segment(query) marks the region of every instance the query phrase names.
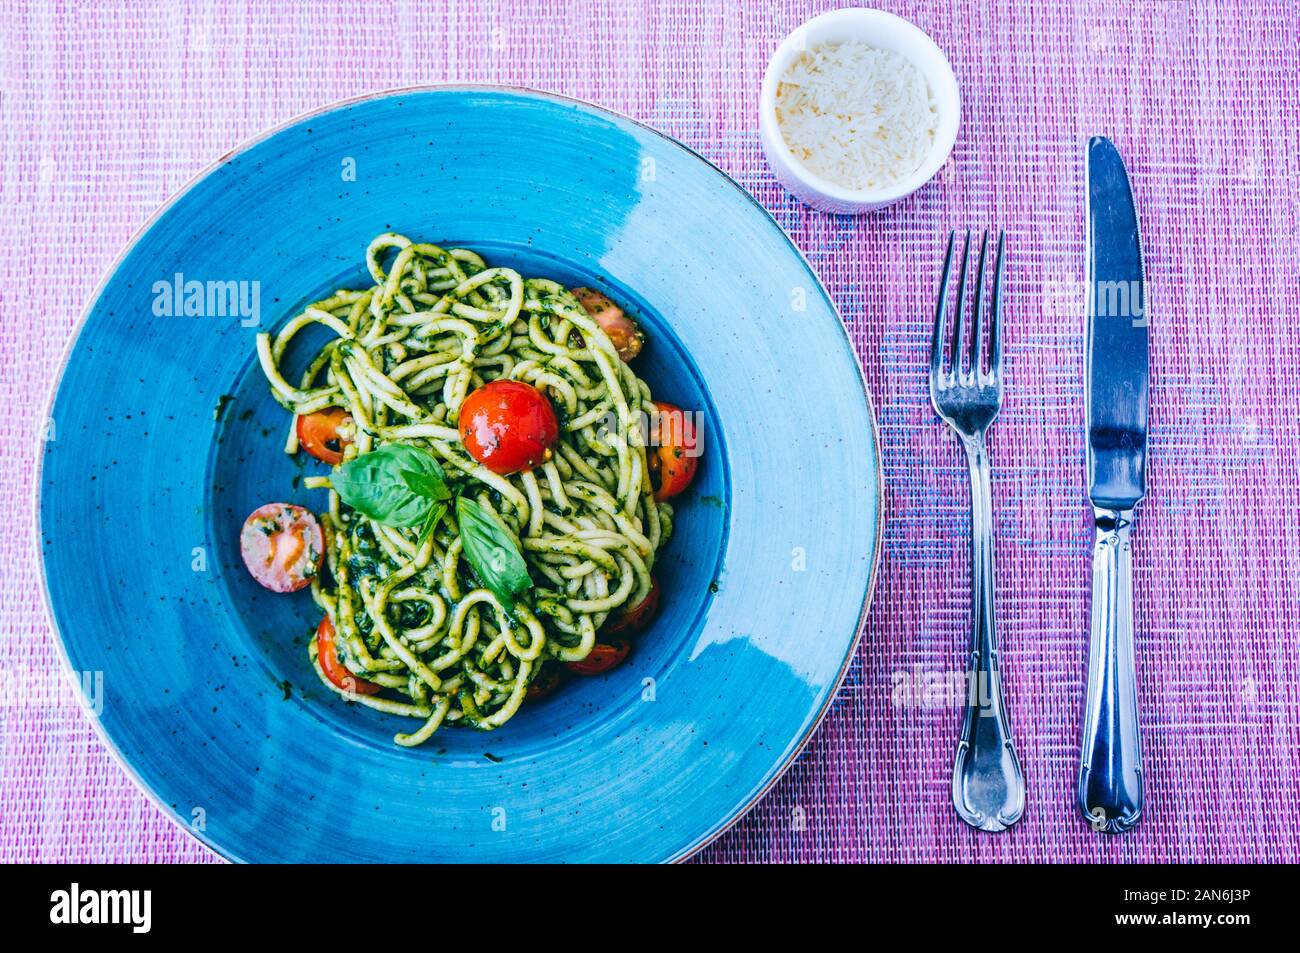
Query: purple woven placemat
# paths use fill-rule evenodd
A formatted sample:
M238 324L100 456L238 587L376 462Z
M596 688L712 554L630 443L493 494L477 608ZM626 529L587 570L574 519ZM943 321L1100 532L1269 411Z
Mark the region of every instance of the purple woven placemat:
M886 486L885 554L862 646L837 701L799 761L753 812L700 856L708 861L825 860L1300 860L1300 665L1294 619L1300 604L1300 452L1295 411L1300 398L1300 165L1299 19L1292 1L877 3L918 23L948 52L962 89L963 123L952 162L936 182L902 205L863 220L810 213L773 183L756 140L756 94L767 57L788 30L832 3L609 3L410 2L345 5L120 3L0 3L2 208L0 496L10 507L0 555L0 860L210 860L215 856L165 820L103 748L80 710L47 679L57 667L31 539L32 458L48 389L85 300L125 242L161 202L226 149L304 110L375 88L448 81L506 82L576 95L640 118L700 150L759 198L806 252L848 321L879 415ZM1148 782L1148 813L1136 833L1106 840L1081 822L1072 803L1085 664L1090 544L1082 487L1082 144L1089 133L1110 134L1128 161L1142 221L1152 315L1151 490L1136 533L1139 681ZM1005 836L976 835L954 819L948 778L959 713L930 687L960 666L967 625L967 488L958 447L931 416L923 371L942 240L948 228L994 223L1009 228L1007 405L991 436L1005 687L1030 793L1024 820Z

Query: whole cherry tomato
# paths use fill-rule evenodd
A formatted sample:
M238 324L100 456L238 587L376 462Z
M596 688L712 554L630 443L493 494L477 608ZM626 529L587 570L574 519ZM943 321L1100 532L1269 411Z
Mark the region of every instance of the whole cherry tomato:
M511 380L499 380L488 383L469 394L462 404L459 416L459 432L466 451L495 474L510 474L532 469L546 460L548 448L558 439L559 430L557 418L550 402L541 392L527 383Z

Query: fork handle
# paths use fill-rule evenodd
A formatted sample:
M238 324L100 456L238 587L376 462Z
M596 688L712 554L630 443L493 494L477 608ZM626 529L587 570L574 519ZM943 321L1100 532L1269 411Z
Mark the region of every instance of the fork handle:
M952 789L954 808L968 825L990 832L1003 831L1021 817L1025 802L1025 782L1012 741L1001 687L994 607L994 559L989 458L982 433L963 440L970 468L972 507L972 625L966 701L962 731L953 770Z
M1077 793L1079 807L1097 832L1120 833L1131 829L1140 819L1143 803L1143 783L1137 705L1133 639L1131 523L1134 511L1095 510L1096 534L1094 547L1089 665L1081 761Z

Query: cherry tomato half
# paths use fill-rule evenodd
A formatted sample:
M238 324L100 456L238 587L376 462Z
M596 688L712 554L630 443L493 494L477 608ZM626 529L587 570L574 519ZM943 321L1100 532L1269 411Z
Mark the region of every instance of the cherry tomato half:
M590 654L584 660L564 663L571 672L585 676L599 675L612 669L623 662L629 654L630 645L626 640L613 640L611 644L599 643L594 645Z
M241 555L250 573L259 584L275 592L293 592L308 586L319 570L324 547L323 533L313 514L302 507L283 503L270 503L258 508L245 521L240 537Z
M618 634L639 632L647 626L657 611L660 603L661 590L655 577L651 575L651 588L647 594L637 605L627 608L608 619L602 629L604 634Z
M297 416L296 430L299 443L310 455L332 466L342 462L344 449L351 440L339 436L339 428L346 424L351 426L352 418L343 408L333 407L309 414Z
M372 695L382 690L382 686L362 679L352 673L338 658L335 640L336 631L329 617L325 615L316 632L315 639L317 651L317 659L322 671L330 682L342 690L361 695Z
M531 469L544 462L549 447L557 440L559 431L557 419L551 403L539 390L524 382L497 379L470 393L462 404L459 416L459 432L466 451L495 474L509 474Z
M683 492L694 478L698 463L698 439L690 415L674 405L662 402L655 402L657 413L651 422L647 460L656 501L664 501Z
M634 321L626 316L623 310L604 294L589 288L580 287L572 289L573 293L590 316L605 332L613 344L620 358L628 363L640 353L644 342L644 335Z

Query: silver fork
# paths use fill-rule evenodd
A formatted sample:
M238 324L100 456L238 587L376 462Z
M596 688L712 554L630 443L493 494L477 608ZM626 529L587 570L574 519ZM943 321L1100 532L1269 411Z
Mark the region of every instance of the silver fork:
M946 332L946 301L957 233L950 233L944 264L933 331L929 379L931 402L937 414L956 432L966 452L970 473L972 504L972 631L964 719L952 777L953 806L968 825L990 832L1003 831L1021 817L1025 802L1025 781L1013 746L1000 681L994 606L994 577L990 469L985 433L1000 410L1003 392L1001 302L1005 232L999 234L993 273L987 352L983 347L984 279L989 233L985 231L981 245L971 315L969 345L964 342L962 313L965 300L972 233L966 231L951 337Z

